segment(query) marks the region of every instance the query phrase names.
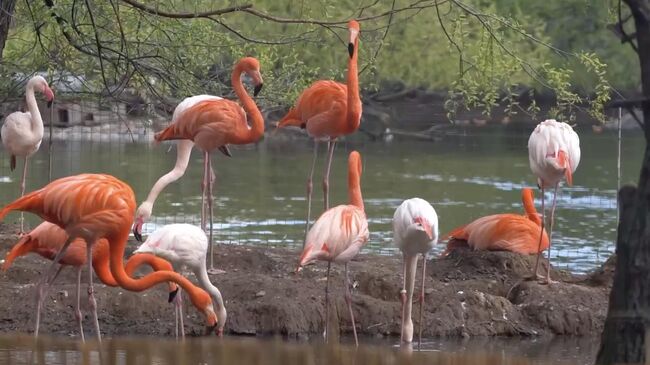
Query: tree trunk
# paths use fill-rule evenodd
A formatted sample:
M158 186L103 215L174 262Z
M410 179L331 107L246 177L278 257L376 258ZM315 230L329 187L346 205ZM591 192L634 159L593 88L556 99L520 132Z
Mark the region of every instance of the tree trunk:
M607 364L628 363L643 364L650 359L646 353L646 343L650 334L650 166L650 149L648 143L650 139L650 91L650 0L624 0L632 12L635 22L639 58L641 70L643 95L645 100L642 104L646 145L638 188L627 186L622 188L618 195L621 208L621 216L618 229L616 253L617 263L608 311L596 364Z
M0 3L0 63L2 60L2 55L9 31L10 26L12 21L15 5L17 0L2 0Z

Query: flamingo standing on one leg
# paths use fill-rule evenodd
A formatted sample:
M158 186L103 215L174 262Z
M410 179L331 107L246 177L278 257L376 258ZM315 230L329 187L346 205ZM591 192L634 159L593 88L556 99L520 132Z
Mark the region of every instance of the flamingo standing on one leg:
M313 174L318 152L318 141L324 139L328 140L328 151L323 180L324 210L329 209L329 176L333 154L337 138L354 132L359 128L362 111L362 104L359 91L357 68L360 25L357 21L353 20L348 23L349 33L349 56L347 76L347 84L326 80L316 81L300 95L295 105L278 123L278 128L290 125L306 128L309 135L314 138L314 155L307 183L307 215L305 233L309 230L310 218Z
M219 324L217 328L217 334L222 337L227 315L226 310L222 296L218 288L211 283L206 268L206 258L208 246L208 239L204 231L199 227L188 224L171 224L162 227L153 232L147 239L134 253L139 254L153 254L171 262L177 269L189 268L199 281L199 286L208 292L216 304L216 309L219 320ZM184 332L181 307L179 310L181 315L180 328L182 337L184 337ZM180 301L181 294L179 292L178 297Z
M542 192L542 229L545 224L545 199L544 188L555 187L550 215L549 244L548 255L549 267L544 283L548 285L552 282L550 278L550 251L557 193L560 181L565 178L568 184L572 186L572 176L579 164L581 154L578 135L569 124L550 119L539 123L530 136L528 143L529 159L531 170L537 177L538 185ZM540 234L539 241L539 252L534 270L533 277L538 277L538 266L541 253L542 238Z
M243 108L237 103L226 99L216 100L205 100L197 103L181 114L179 118L162 131L155 135L156 141L187 139L192 140L204 153L204 181L208 182L208 207L210 214L209 244L210 248L210 273L215 273L213 258L212 234L213 230L212 186L209 175L211 169L210 154L213 150L218 149L227 154L227 144L247 144L256 142L263 136L264 130L263 116L253 100L246 91L241 80L242 73L246 73L252 78L255 85L254 96L259 93L263 85L259 62L256 58L249 57L241 58L235 66L231 78L232 84L236 94L243 104ZM251 116L251 127L247 122L246 113Z
M469 247L475 250L508 251L524 254L537 254L549 247L549 239L542 227L542 222L535 208L533 192L530 188L525 188L521 192L525 215L513 214L495 214L479 218L468 224L454 229L443 236L443 240L449 238L446 249L440 256L446 256L454 249L458 247ZM541 246L537 241L542 237Z
M357 255L361 248L367 241L369 237L368 223L364 209L364 205L361 192L360 181L362 170L361 156L356 150L349 154L348 165L348 189L349 201L348 205L339 205L324 212L316 221L307 234L305 245L299 261L298 271L301 267L317 260L328 261L326 292L326 322L325 326L326 340L329 336L328 326L329 322L329 281L331 262L345 263L346 291L345 299L349 309L356 346L358 342L355 323L351 303L350 280L348 274L348 262Z
M112 176L100 174L81 174L57 179L40 189L23 196L0 210L0 220L4 219L7 213L14 210L27 211L38 215L42 218L65 229L68 238L39 283L38 290L42 291L44 286L53 273L55 266L75 239L80 238L86 242L87 246L86 256L88 265L89 281L88 294L97 336L101 339L92 282L92 272L91 268L93 247L102 237L108 241L110 271L119 286L130 291L143 291L159 283L172 281L187 291L195 307L205 315L209 332L217 326L217 318L209 295L203 290L194 286L189 280L172 271L158 271L149 274L140 279L134 279L128 276L123 265L124 251L134 217L135 199L133 191L127 184Z
M403 202L395 211L393 219L394 243L402 251L404 268L403 287L401 293L402 310L401 343L411 343L413 338L413 323L411 318L412 300L413 296L418 255L422 255L423 259L422 270L422 286L419 299L420 303L418 348L421 344L422 322L422 314L424 303L424 292L427 255L438 239L438 217L433 207L425 200L418 198L412 198Z
M8 115L5 119L0 132L0 136L4 147L10 154L10 168L12 172L16 167L16 156L24 157L23 173L21 180L21 196L23 196L25 191L25 184L27 172L27 159L37 152L40 146L43 137L44 131L43 121L35 97L35 89L43 93L50 106L54 95L47 82L42 76L34 76L28 82L26 86L26 99L28 112L15 112ZM20 234L24 234L24 218L21 212L20 223Z
M166 174L160 177L152 187L145 201L140 204L136 211L136 216L135 223L133 227L133 233L136 240L142 242L142 225L149 220L152 214L153 206L159 194L168 185L182 177L187 168L194 143L192 140L179 140L176 144L177 159L174 168ZM209 100L222 100L221 97L209 95L197 95L186 98L176 106L172 116L172 123L176 122L187 109L202 101ZM207 193L205 179L202 180L202 199L201 226L205 231L206 227L206 206L205 197ZM225 148L220 150L230 157L229 149ZM214 181L214 174L211 169L211 177L210 182Z
M43 222L20 239L7 254L2 270L7 271L15 259L33 252L45 258L52 260L64 245L68 238L66 232L58 226L49 222ZM81 239L77 239L71 242L70 246L60 260L60 265L57 271L47 282L47 287L51 286L65 265L74 267L77 273L75 314L82 341L85 341L80 306L81 271L86 263L86 243ZM97 243L93 256L92 265L94 270L101 282L108 286L117 287L117 283L111 274L108 262L108 242L104 239L100 239ZM130 273L129 266L137 267L144 264L150 265L155 271L164 270L173 270L172 265L168 262L152 255L143 254L131 257L127 264L127 273ZM37 310L35 330L35 335L39 334L40 314L46 293L46 289L37 293ZM178 290L176 283L170 283L170 296L169 301L173 300Z

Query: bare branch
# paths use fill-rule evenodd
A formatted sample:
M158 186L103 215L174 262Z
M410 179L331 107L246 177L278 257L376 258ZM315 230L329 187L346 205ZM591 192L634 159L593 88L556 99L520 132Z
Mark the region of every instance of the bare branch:
M159 10L155 8L149 7L136 1L130 0L120 0L140 10L150 14L165 17L179 19L204 18L221 15L234 12L239 12L247 9L252 8L252 4L241 5L215 10L197 13L171 13Z

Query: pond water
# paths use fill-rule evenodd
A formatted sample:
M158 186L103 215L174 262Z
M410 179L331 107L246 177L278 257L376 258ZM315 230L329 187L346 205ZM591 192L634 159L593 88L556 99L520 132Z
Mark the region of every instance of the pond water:
M0 365L23 364L45 365L100 364L122 365L153 364L159 365L176 364L235 364L239 365L260 364L276 365L331 364L357 364L361 365L388 364L395 365L406 364L473 365L527 365L531 364L564 365L582 365L593 364L599 340L595 338L516 339L475 338L463 341L451 340L440 340L423 343L422 351L400 348L391 343L367 343L356 349L348 345L336 345L328 346L321 343L290 343L277 339L224 338L220 340L215 338L190 338L183 342L176 342L169 339L135 338L105 338L101 346L92 340L86 343L62 338L41 337L36 341L32 336L0 336Z
M365 251L393 253L391 223L393 212L403 199L418 196L432 203L440 217L440 232L444 233L483 215L521 211L520 189L525 186L535 187L535 179L528 166L527 141L531 129L517 130L501 128L475 128L457 131L432 142L395 139L391 142L342 142L337 145L331 175L331 203L335 205L347 201L346 178L347 154L354 149L361 151L364 165L362 188L372 237ZM215 232L218 243L299 247L302 243L306 212L305 183L312 156L312 143L306 140L287 140L271 136L254 146L234 147L232 159L216 153L212 163L218 174L215 190ZM614 133L593 134L590 130L578 131L581 137L582 159L574 177L574 187L562 187L558 202L552 252L553 264L577 272L585 272L604 262L613 250L616 233L617 139ZM110 173L122 179L133 187L139 203L144 199L156 179L174 166L175 152L168 144L153 146L148 143L133 143L125 136L122 141L98 142L75 140L53 142L53 178L84 172ZM202 155L194 150L188 170L181 180L167 187L157 200L152 221L143 228L149 233L158 225L176 222L199 222L200 184L202 173ZM632 133L623 135L622 161L623 183L637 183L644 144L642 137ZM0 203L5 204L18 196L21 165L13 173L9 171L9 157L0 149ZM48 180L48 159L45 143L32 160L27 183L27 191L43 186ZM321 176L325 149L322 145L314 183L314 216L322 210ZM39 221L28 213L28 221L33 225ZM17 213L7 219L17 221ZM440 244L434 251L439 252L444 248ZM546 197L549 205L552 193ZM538 191L536 203L540 204Z

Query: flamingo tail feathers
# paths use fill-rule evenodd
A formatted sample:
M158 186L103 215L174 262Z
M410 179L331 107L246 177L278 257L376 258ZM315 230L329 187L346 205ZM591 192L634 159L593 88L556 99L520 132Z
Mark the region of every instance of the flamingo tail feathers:
M2 221L9 212L15 210L26 211L30 212L42 206L42 198L40 195L40 191L37 191L27 194L17 199L13 202L0 209L0 221Z
M277 128L281 128L289 125L298 126L302 126L303 122L299 117L297 113L295 108L291 108L287 114L278 122Z
M15 244L7 255L4 263L2 267L2 271L7 271L10 267L15 259L19 257L23 256L35 250L37 241L33 239L28 233L20 239L17 244Z
M155 141L159 142L167 140L172 140L181 139L180 137L176 135L175 126L171 125L169 126L163 130L155 134L154 137Z

